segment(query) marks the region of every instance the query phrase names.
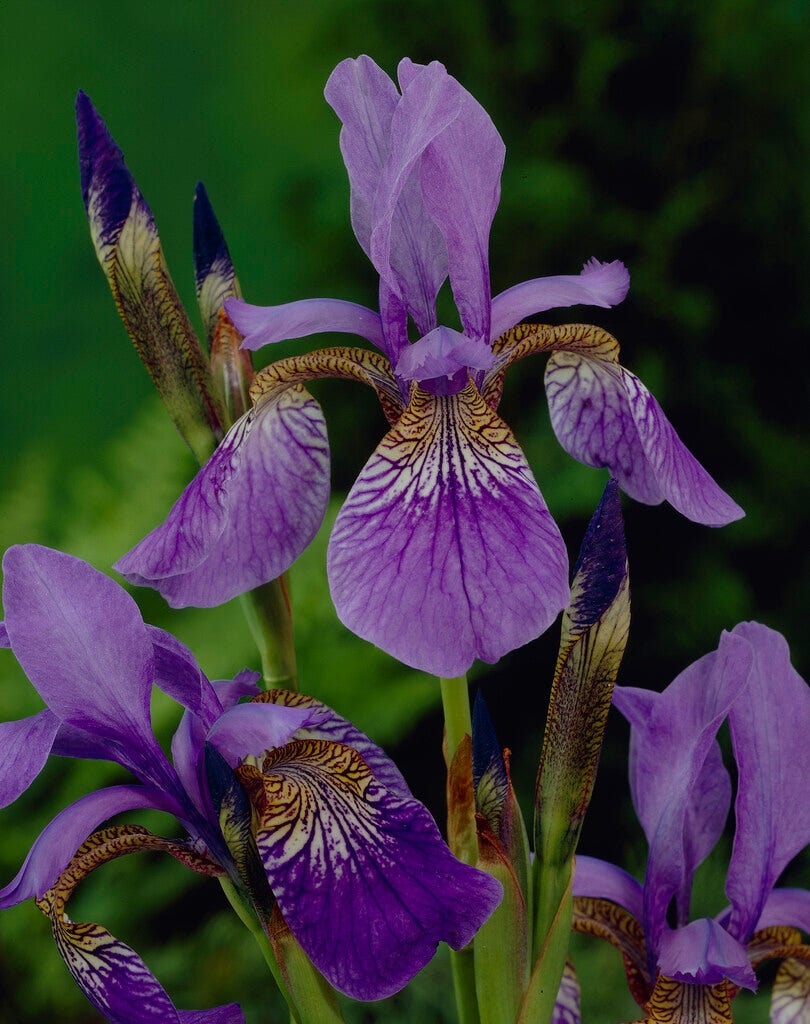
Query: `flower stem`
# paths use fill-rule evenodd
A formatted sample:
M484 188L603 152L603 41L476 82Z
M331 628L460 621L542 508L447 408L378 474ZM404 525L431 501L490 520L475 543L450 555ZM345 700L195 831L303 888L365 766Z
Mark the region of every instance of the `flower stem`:
M282 576L248 592L241 596L242 607L260 654L264 689L279 688L297 690L297 673L292 615L289 588L289 573L285 572Z
M463 737L472 733L471 718L467 679L465 675L460 677L439 679L444 714L445 728L446 758L449 765Z
M444 742L446 762L449 770L456 752L465 735L471 735L472 731L468 686L466 676L439 679L444 714L445 730ZM481 1024L476 994L475 969L472 944L460 951L450 949L450 955L458 1020L460 1024ZM473 857L461 855L463 859L474 864ZM452 837L448 837L453 847Z

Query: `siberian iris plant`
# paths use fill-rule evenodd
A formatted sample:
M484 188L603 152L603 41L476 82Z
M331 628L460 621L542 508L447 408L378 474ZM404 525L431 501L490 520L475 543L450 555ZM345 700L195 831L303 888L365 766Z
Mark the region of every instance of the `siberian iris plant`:
M699 1024L731 1022L731 1001L740 987L757 988L753 967L769 957L783 959L772 991L771 1022L781 1024L807 1020L810 1013L810 947L802 944L799 929L810 933L810 891L773 887L786 866L810 841L810 690L792 667L784 637L757 623L743 623L723 635L717 650L694 663L661 693L617 686L613 701L631 725L630 781L634 805L650 846L643 886L616 866L588 857L578 857L574 885L574 927L606 939L621 951L630 988L650 1024L685 1020ZM730 807L732 787L715 734L727 718L738 778L734 810L736 826L725 888L730 905L713 918L688 919L694 872L718 842Z
M619 365L616 339L593 326L514 326L531 313L582 303L609 307L625 298L629 277L622 263L587 262L580 274L529 280L491 298L487 240L499 199L504 144L485 110L437 61L422 67L405 58L398 67L399 89L368 56L340 63L327 82L326 97L342 121L341 147L350 179L352 226L379 275L379 312L341 299L310 299L262 309L230 298L224 305L251 350L275 341L324 332L353 332L380 349L332 348L278 361L257 375L250 389L254 407L234 425L162 523L116 564L129 581L158 588L173 606L217 604L283 572L308 542L307 531L288 526L324 513L326 466L320 446L309 446L310 422L290 422L283 441L269 445L283 403L309 379L332 376L357 380L375 389L391 426L352 487L333 529L327 558L331 592L339 616L348 627L408 664L443 677L460 676L476 658L491 662L541 633L568 603L566 549L519 445L497 410L505 367L528 353L551 353L545 382L554 430L568 452L588 465L608 467L628 494L648 504L667 500L694 521L722 526L743 514L682 445L654 398L634 375ZM436 296L448 276L462 330L437 324ZM102 197L109 184L98 167L90 186ZM263 510L271 506L285 509L278 523ZM283 465L291 484L279 483L279 464ZM314 479L305 495L297 480Z
M124 590L81 560L35 544L9 548L3 560L5 621L0 626L0 645L11 649L48 707L28 719L0 724L0 805L8 806L33 783L50 754L113 761L130 771L138 783L117 785L88 794L61 811L37 838L16 878L0 891L0 908L32 898L50 918L57 946L74 978L93 1005L114 1024L140 1024L147 1021L232 1024L244 1020L236 1004L202 1013L179 1012L139 956L99 925L73 923L64 911L73 889L94 867L136 850L163 850L200 873L219 877L224 888L255 913L272 945L286 927L322 974L337 988L360 999L380 998L400 988L431 958L440 939L458 948L467 944L501 898L499 883L453 858L426 809L412 797L395 765L364 734L319 702L289 691L257 692L257 674L244 672L231 681L209 683L187 649L167 633L144 624L133 600ZM183 839L164 839L136 826L120 825L93 831L113 815L147 806L173 814L186 831ZM168 760L152 731L149 707L153 683L185 707Z

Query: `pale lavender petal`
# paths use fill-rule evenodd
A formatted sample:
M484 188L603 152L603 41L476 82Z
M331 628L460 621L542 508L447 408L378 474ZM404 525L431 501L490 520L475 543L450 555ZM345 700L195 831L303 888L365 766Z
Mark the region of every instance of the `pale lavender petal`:
M772 890L766 900L758 921L756 922L755 931L776 926L788 926L798 928L804 932L810 934L810 890L784 887Z
M237 703L243 697L255 697L260 691L259 682L261 678L260 672L246 668L242 670L231 680L216 680L213 684L217 697L222 707L226 709Z
M44 829L34 843L20 870L13 880L0 891L0 909L13 906L27 899L40 896L50 887L84 841L100 824L116 814L138 808L150 808L165 811L177 817L182 816L183 811L172 797L154 787L123 785L100 790L81 798L60 812Z
M151 729L149 705L153 673L152 646L136 603L120 586L79 559L35 544L10 547L3 559L4 582L3 595L8 633L14 652L26 674L55 715L63 721L120 743L124 749L142 748L144 756L161 757Z
M662 974L677 981L699 985L716 985L727 979L737 985L753 990L757 988L756 978L745 948L715 921L706 917L694 921L684 927L673 930L667 928L661 935L658 958L658 966Z
M810 689L791 665L787 643L780 634L755 622L738 624L730 635L750 646L754 660L747 696L733 707L729 717L732 741L739 774L735 807L736 829L726 886L726 891L733 908L728 930L743 942L747 942L762 912L767 897L786 864L810 842Z
M172 607L214 606L273 579L287 569L314 537L325 513L329 491L329 457L325 425L319 405L303 390L292 388L257 405L236 423L175 504L166 520L116 563L116 567L131 583L156 587Z
M231 766L235 767L246 757L261 757L265 752L290 742L296 732L314 717L310 708L295 708L269 703L248 702L234 706L220 716L208 732L206 739L216 747Z
M489 233L500 197L500 180L505 154L504 144L487 111L465 90L459 86L462 97L462 105L458 117L428 145L421 162L420 179L425 205L441 231L447 248L451 286L464 330L469 336L485 342L490 341L490 286L488 262ZM430 68L415 78L406 91L406 97Z
M152 641L155 663L155 684L180 704L202 719L206 726L210 726L221 712L223 707L213 686L201 670L193 654L187 646L166 631L152 626L146 626Z
M576 855L575 872L573 886L573 895L608 900L621 906L631 914L640 923L643 915L642 885L627 872L612 864L599 859L584 855Z
M463 104L463 90L437 61L418 72L409 83L391 118L389 152L380 174L372 208L372 224L370 257L381 278L402 298L422 334L435 326L435 300L438 289L447 273L447 257L442 235L427 212L421 194L418 167L427 146L456 119Z
M485 370L491 368L494 362L494 356L489 346L444 326L439 326L403 351L395 367L396 375L405 380L422 382L445 376L449 378L460 370L467 369Z
M242 347L255 350L271 343L322 333L350 333L365 338L380 348L385 348L381 322L378 314L365 306L342 300L321 298L307 299L274 306L259 306L249 304L240 299L230 298L224 302L228 315L244 339Z
M470 385L461 394L436 398L421 392L378 447L356 481L335 523L328 551L328 570L332 595L339 617L350 629L407 664L439 676L452 677L465 673L475 658L491 662L542 633L568 601L566 548L513 434Z
M684 842L685 830L694 818L694 797L709 788L706 772L723 768L710 754L718 727L747 686L751 663L750 646L740 639L724 633L718 650L700 659L682 673L652 703L645 695L640 716L636 690L616 686L613 702L631 722L630 762L634 804L650 846L644 889L644 931L652 967L671 898L677 896L682 903L687 899L696 864L691 858L707 849L704 838L693 845ZM718 824L704 822L705 836L716 834Z
M547 363L545 381L552 426L563 448L577 460L594 467L608 467L629 496L648 504L656 504L665 499L687 518L705 525L720 526L739 518L745 513L716 483L682 443L655 399L637 377L619 365L603 360L592 359L572 352L555 352Z
M502 886L490 876L456 860L445 845L432 818L420 803L388 793L356 752L339 744L310 741L290 744L265 763L264 773L244 767L238 771L257 813L257 845L274 894L288 926L314 964L337 989L357 999L380 999L400 989L431 959L440 940L458 950L468 943L502 898Z
M48 708L24 720L0 723L0 807L5 807L12 803L27 789L40 773L52 749L53 741L59 727L59 720Z
M497 295L492 301L492 319L489 337L493 340L525 318L547 310L581 304L610 307L620 303L625 297L629 288L629 273L623 263L617 260L610 263L601 263L594 258L585 264L579 275L560 275L535 279L518 284Z

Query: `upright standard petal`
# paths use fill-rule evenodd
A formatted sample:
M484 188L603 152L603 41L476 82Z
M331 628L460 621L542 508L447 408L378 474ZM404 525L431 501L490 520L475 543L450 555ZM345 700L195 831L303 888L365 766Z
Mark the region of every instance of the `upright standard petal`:
M257 813L257 844L272 889L288 926L314 964L337 989L358 999L378 999L396 992L431 959L440 940L458 949L467 944L501 899L501 887L493 878L454 859L422 804L386 791L356 751L341 744L310 740L292 743L270 754L261 770L246 765L236 771Z
M153 673L152 645L136 603L121 587L80 559L30 543L9 548L3 560L6 625L14 654L38 692L61 721L115 741L125 749L138 749L161 755L151 728L149 705Z
M320 407L306 391L297 386L256 405L232 427L216 451L174 505L166 520L114 565L132 583L157 588L172 607L214 606L281 575L313 539L325 513L329 490L329 460L326 430Z
M602 263L592 258L583 267L579 275L561 275L539 278L523 282L504 291L492 300L492 317L490 335L492 341L525 318L546 310L580 304L610 307L623 301L629 288L629 272L621 261L615 260L609 263Z
M470 93L456 83L461 95L461 108L458 115L426 148L420 165L420 181L426 208L442 233L448 253L448 269L454 297L465 333L472 338L486 342L491 338L490 324L491 298L488 259L489 232L500 198L500 180L505 154L505 146L489 115ZM431 65L416 76L406 90L402 100L430 70Z
M727 930L742 942L749 941L772 887L788 862L810 842L810 797L806 783L810 775L810 689L792 666L787 643L780 634L756 622L738 624L730 636L748 645L754 657L748 693L730 709L729 722L739 777L735 807L736 829L725 889L733 907Z
M665 926L667 908L672 898L687 892L697 864L688 859L691 847L683 842L689 811L718 729L730 708L746 689L751 663L750 651L743 641L725 635L717 652L707 655L682 673L655 701L651 712L643 721L634 714L635 691L617 687L614 692L614 703L631 722L631 779L639 780L633 791L634 804L650 846L644 890L644 930L653 966L659 938Z
M665 499L691 521L713 526L724 525L741 517L744 512L716 483L682 443L656 400L637 377L616 363L601 359L594 359L571 352L555 352L547 363L545 382L552 425L560 443L569 454L586 465L608 468L631 498L654 505Z
M446 678L463 674L476 657L491 662L542 633L568 601L567 558L564 543L510 428L487 406L472 384L456 395L438 398L417 390L410 406L367 462L338 516L329 545L328 568L332 596L339 616L347 627L409 665Z

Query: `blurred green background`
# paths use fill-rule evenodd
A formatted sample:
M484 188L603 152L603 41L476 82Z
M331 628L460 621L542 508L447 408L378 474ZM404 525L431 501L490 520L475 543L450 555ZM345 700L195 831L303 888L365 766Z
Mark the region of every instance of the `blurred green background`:
M351 233L336 119L321 97L328 73L342 58L367 52L392 74L400 57L440 60L488 108L508 147L502 201L490 241L493 292L539 274L575 273L586 258L623 259L632 271L630 297L614 311L580 308L555 314L555 320L592 319L620 337L624 363L650 385L683 438L749 515L721 532L694 526L669 509L625 504L635 620L621 679L626 684L662 687L740 619L756 618L786 633L799 671L807 672L807 346L810 194L810 10L803 0L626 3L619 0L462 0L394 2L146 2L124 5L12 2L0 6L3 60L2 149L4 342L0 383L0 546L38 540L82 556L104 570L159 520L194 470L123 331L91 248L79 192L72 107L77 88L84 88L105 118L156 216L174 281L192 314L191 203L195 182L204 180L229 242L247 299L262 304L325 294L375 304L376 279ZM219 889L152 857L122 859L90 878L71 906L71 917L100 921L138 949L182 1008L241 1000L250 1024L286 1020L252 941L226 913ZM325 599L324 532L293 574L303 687L351 717L394 753L416 791L442 819L442 771L436 686L342 631ZM23 1024L88 1024L99 1019L70 982L41 915L28 904L0 914L0 1020ZM574 464L561 452L548 426L540 359L511 370L501 410L523 443L545 495L574 555L605 475ZM516 783L530 800L557 638L554 628L547 637L476 673L504 743L514 750ZM599 782L581 848L642 871L645 848L626 793L626 734L618 715L610 724ZM39 829L70 799L120 776L114 767L57 763L0 820L0 880L12 877ZM256 659L237 606L170 614L156 594L138 593L147 620L170 628L193 647L209 676L228 676ZM336 492L345 492L385 428L372 393L328 382L318 389L331 428ZM586 1024L611 1024L634 1017L617 954L593 941L575 941ZM350 1021L444 1022L450 974L444 954L407 990L389 1003L351 1010ZM42 706L8 653L0 659L0 714L16 719ZM721 908L725 844L701 871L695 910L712 914ZM764 1021L766 1004L740 997L738 1020ZM158 701L154 715L165 737L178 716L169 701ZM789 881L807 885L807 872L794 865ZM169 826L158 817L141 817L158 830Z

